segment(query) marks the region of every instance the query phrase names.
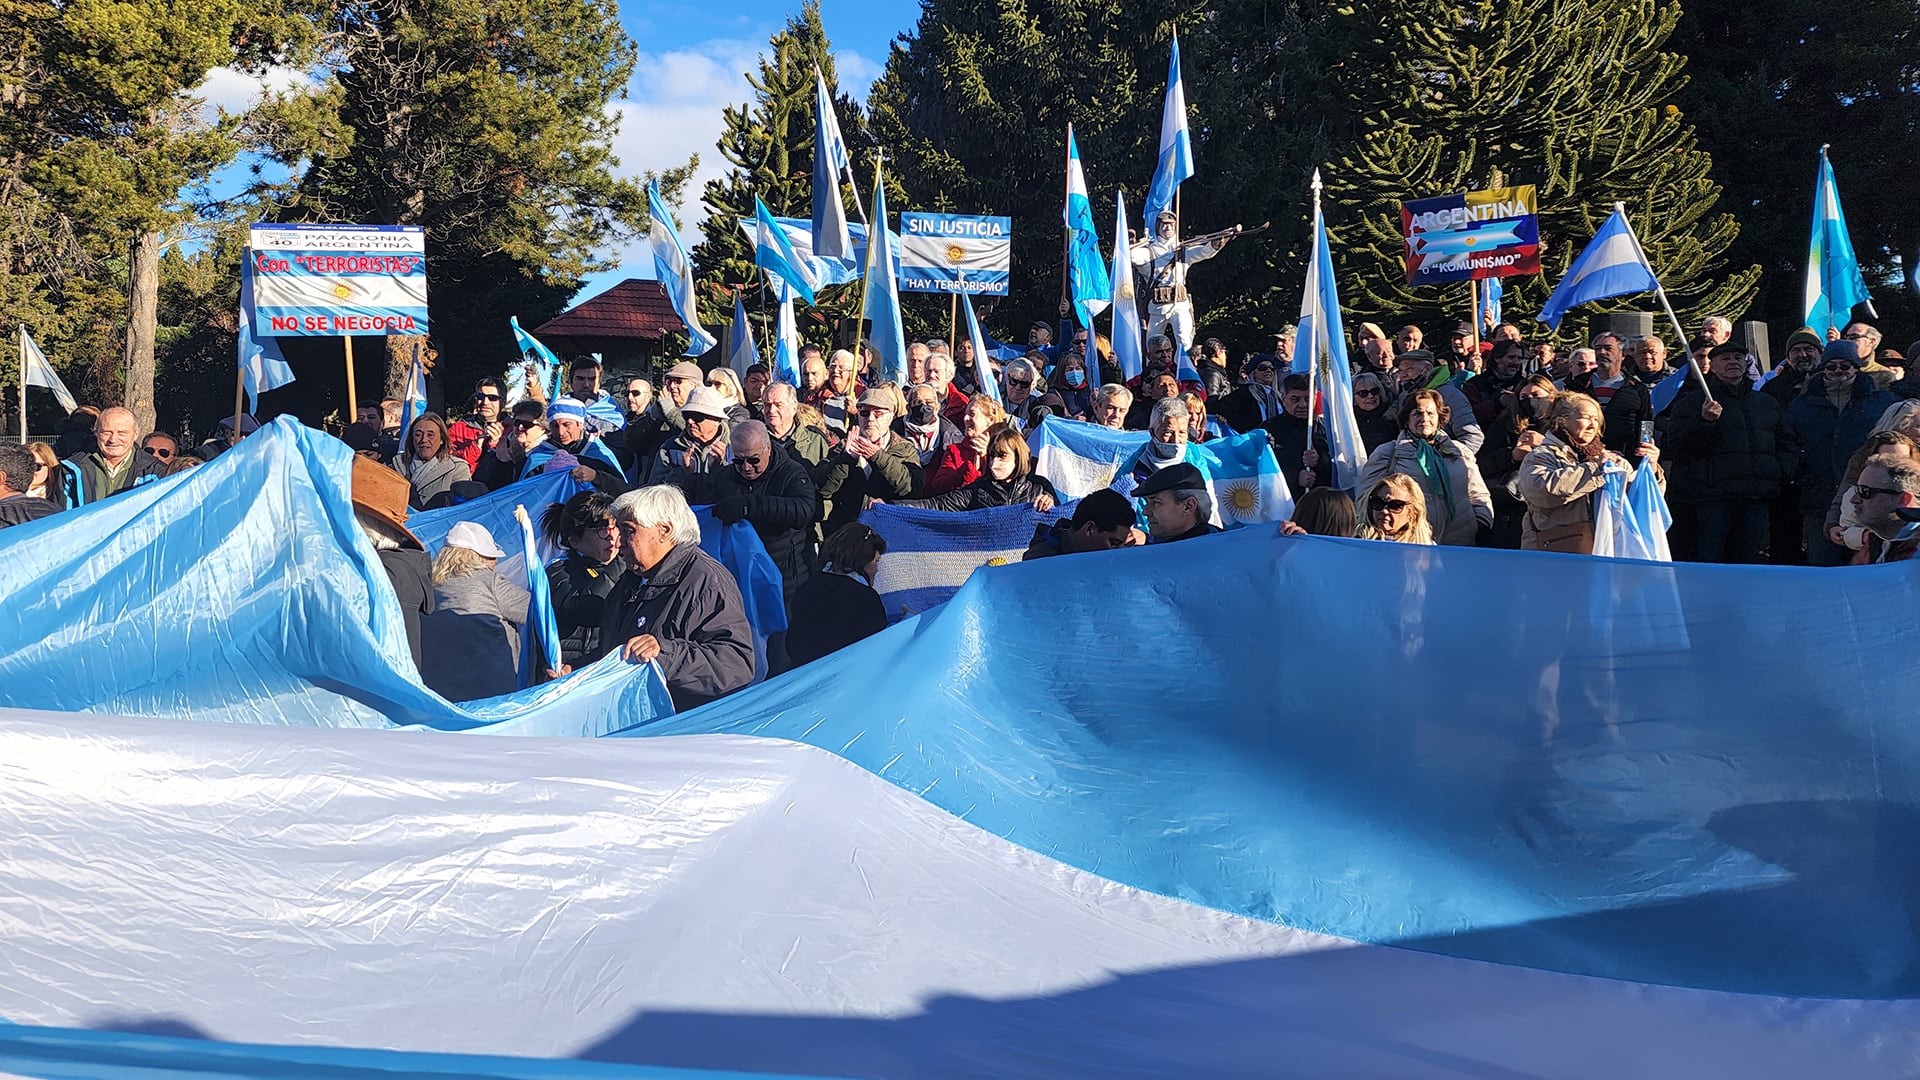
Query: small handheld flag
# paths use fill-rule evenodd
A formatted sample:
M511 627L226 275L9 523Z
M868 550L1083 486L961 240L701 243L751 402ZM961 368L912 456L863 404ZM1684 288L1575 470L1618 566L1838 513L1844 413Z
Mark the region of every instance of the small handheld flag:
M19 329L23 383L22 397L24 402L24 386L39 386L52 391L62 408L70 414L77 408L76 400L54 370L43 352L22 324ZM22 426L23 440L26 428L23 422Z
M1067 136L1066 190L1063 218L1066 230L1066 261L1071 300L1082 326L1091 328L1093 318L1108 306L1112 287L1107 268L1099 250L1093 212L1072 126L1069 123Z
M1317 169L1311 181L1314 201L1314 237L1293 357L1293 370L1307 372L1311 388L1317 385L1329 444L1333 485L1354 494L1367 457L1353 405L1351 371L1327 234L1320 202L1321 180Z
M514 516L521 530L530 601L522 637L521 674L520 683L523 688L534 684L540 666L558 668L562 662L561 644L544 565L540 558L531 519L524 505L515 505Z
M794 299L790 292L783 292L780 299L774 355L774 380L797 388L802 384L798 356L800 345L794 308Z
M756 347L752 337L752 331L745 312L742 292L736 292L734 318L729 332L730 342L728 365L741 379L745 378L748 368L759 361Z
M667 211L656 181L648 184L648 200L651 223L650 236L657 278L665 288L675 312L686 327L691 338L686 356L702 356L718 343L699 323L696 309L695 288L691 260Z

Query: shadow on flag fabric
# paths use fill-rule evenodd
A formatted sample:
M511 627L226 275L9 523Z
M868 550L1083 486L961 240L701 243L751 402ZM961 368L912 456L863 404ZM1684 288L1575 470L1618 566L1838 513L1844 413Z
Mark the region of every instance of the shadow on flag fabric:
M879 357L879 373L882 381L904 383L906 376L906 339L902 323L897 284L897 254L894 249L892 231L887 227L888 217L880 168L876 163L875 177L874 220L879 242L869 244L863 307L867 318L871 323L869 338Z
M1195 174L1192 143L1188 127L1186 103L1181 73L1177 30L1172 37L1170 57L1156 165L1143 208L1144 229L1151 232L1160 213L1174 206L1178 185Z
M811 220L809 232L812 252L823 257L852 261L855 253L848 226L839 180L841 173L849 168L850 158L837 119L830 92L820 68L816 67L816 88Z
M1067 233L1067 257L1072 301L1082 327L1091 329L1094 317L1108 307L1113 286L1099 248L1097 233L1087 186L1072 126L1067 131L1066 192L1063 220Z
M1310 374L1319 392L1319 401L1332 458L1333 485L1354 495L1367 456L1354 413L1351 372L1329 242L1319 201L1321 182L1317 169L1312 182L1315 203L1313 248L1296 335L1292 371Z
M1572 264L1537 317L1539 321L1557 329L1566 312L1578 305L1611 297L1656 290L1658 282L1650 267L1642 259L1639 248L1623 215L1617 209L1607 219Z
M1119 370L1120 377L1114 381L1123 383L1139 376L1143 372L1144 356L1143 330L1136 298L1136 287L1128 245L1123 193L1116 192L1115 240L1112 251L1110 280L1113 292L1111 302L1112 322L1111 345L1113 361Z
M70 414L77 408L77 402L52 367L44 353L32 338L23 323L19 327L19 344L21 352L21 367L24 386L39 386L52 392L63 409ZM245 332L243 307L243 336Z
M1055 416L1032 430L1028 436L1033 472L1051 482L1061 500L1077 500L1096 490L1112 487L1119 474L1144 448L1149 439L1147 432L1116 430L1100 425Z
M882 504L867 509L860 518L888 543L873 585L884 605L889 622L896 622L946 602L977 569L1019 562L1033 538L1037 525L1058 519L1062 509L1042 513L1028 503L958 512Z
M996 379L984 370L984 359L990 355L986 338L982 331L969 294L960 293L960 302L964 312L967 333L976 361L977 370L981 371L982 376L978 381L981 393L991 400L999 403L1001 395Z
M1827 149L1824 145L1820 150L1804 298L1805 324L1818 330L1843 327L1850 322L1853 308L1864 303L1870 313L1876 315L1852 245Z
M775 380L797 388L802 384L798 356L800 345L793 297L790 292L783 291L779 301L775 342L773 372Z
M815 291L819 283L807 262L797 254L786 233L776 221L763 201L756 196L755 221L755 265L793 290L810 305L815 304Z
M648 184L648 203L651 220L650 238L657 278L665 288L675 312L687 328L690 344L684 356L701 356L713 348L718 343L698 322L692 263L661 197L657 182Z
M736 291L734 316L729 332L728 366L744 381L748 368L759 361L757 349L752 337L751 327L745 312L742 291Z
M1690 368L1683 366L1676 369L1649 390L1652 408L1655 414L1663 413L1670 406L1684 386L1687 377L1690 372Z
M796 257L804 262L813 278L820 287L856 281L861 277L866 257L868 228L858 223L851 223L849 227L854 253L851 259L824 257L813 251L808 219L773 217L773 221L783 232ZM743 216L737 223L749 244L757 244L759 226L757 221ZM899 235L890 230L894 248L896 273L898 268Z
M237 340L238 356L249 412L257 412L259 394L294 382L294 375L283 355L277 338L256 334L253 322L254 303L252 250L243 249Z
M1188 443L1185 458L1202 472L1212 493L1217 524L1224 528L1289 520L1294 510L1294 500L1264 431L1255 431L1202 443Z

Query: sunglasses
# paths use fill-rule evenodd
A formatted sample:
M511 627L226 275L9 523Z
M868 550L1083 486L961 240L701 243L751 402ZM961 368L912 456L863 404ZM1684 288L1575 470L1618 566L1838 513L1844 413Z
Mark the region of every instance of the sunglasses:
M1354 396L1359 397L1377 397L1381 395L1381 390L1377 388L1364 388L1354 390Z
M1855 490L1862 501L1882 495L1895 498L1901 493L1901 489L1879 488L1861 484L1855 484Z
M1009 379L1007 384L1011 387L1025 389L1030 388L1033 384L1032 380L1014 379Z
M625 395L629 397L637 397L644 396L645 392L638 390L628 390Z
M1828 373L1852 373L1857 371L1857 366L1849 364L1836 362L1824 364L1823 370Z
M1271 364L1263 363L1257 364L1251 369L1254 373L1272 373L1276 368Z
M170 459L175 455L173 450L156 447L146 447L146 452L153 456L166 460Z
M763 458L757 455L737 455L735 459L738 462L755 467L759 467L763 462Z
M1408 500L1394 499L1384 499L1376 496L1369 501L1370 508L1376 512L1402 512L1409 508L1411 504Z
M526 431L545 426L538 421L524 419L516 419L512 422L518 430Z
M497 393L476 392L473 396L474 400L479 401L497 401L501 400L501 395Z

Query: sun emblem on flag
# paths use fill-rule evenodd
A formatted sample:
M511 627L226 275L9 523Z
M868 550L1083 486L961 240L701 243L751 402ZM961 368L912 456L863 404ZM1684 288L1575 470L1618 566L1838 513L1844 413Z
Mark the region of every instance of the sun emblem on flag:
M989 567L997 567L1009 565L1008 559L1003 556L994 556L987 561L985 565Z
M343 300L348 299L351 295L351 291L350 287L344 284L336 284L333 289L334 295L339 299Z
M957 244L949 244L945 251L946 256L950 262L958 264L964 260L966 253L965 249L961 246Z
M1251 524L1264 520L1263 493L1258 479L1253 477L1241 477L1217 481L1216 486L1224 516L1239 524Z

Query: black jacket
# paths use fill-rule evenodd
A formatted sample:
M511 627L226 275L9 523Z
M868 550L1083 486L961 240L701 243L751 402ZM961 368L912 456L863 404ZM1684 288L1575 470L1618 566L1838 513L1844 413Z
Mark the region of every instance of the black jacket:
M1155 537L1149 537L1149 543L1168 543L1186 540L1222 532L1220 528L1202 520L1195 528L1175 536L1163 538Z
M393 587L403 615L410 649L417 669L423 666L422 616L435 610L435 593L431 578L431 560L424 551L411 548L397 549L388 548L378 552L381 563Z
M1277 462L1290 491L1297 493L1302 490L1299 475L1304 467L1303 458L1308 446L1308 421L1283 412L1268 420L1263 426L1272 444ZM1312 448L1318 455L1319 464L1314 467L1316 485L1323 486L1332 481L1332 457L1323 424L1316 422L1312 426Z
M1639 424L1655 420L1650 394L1645 385L1632 374L1628 374L1609 399L1601 405L1604 427L1603 442L1606 447L1631 460L1637 460L1637 448L1640 442ZM1568 380L1567 389L1600 398L1593 388L1593 372L1587 372Z
M164 477L167 466L145 451L137 448L131 452L131 459L117 485L110 485L104 465L95 453L77 454L67 459L54 477L62 481L65 501L69 507L84 506Z
M555 614L562 655L558 662L549 659L549 665L579 666L600 655L599 640L601 626L606 617L608 600L627 567L619 556L605 567L593 567L576 553L570 553L546 567L551 604Z
M796 666L811 662L887 628L887 619L883 604L878 594L861 580L838 573L815 572L794 598L787 637L787 653Z
M0 528L21 524L58 513L61 508L49 500L23 494L0 498Z
M924 500L899 500L896 505L919 507L947 511L968 511L992 507L1031 503L1043 494L1058 500L1056 490L1045 478L1035 475L1004 481L996 480L984 473L980 478L960 488Z
M923 468L929 468L938 460L947 447L959 442L962 438L960 429L952 422L942 417L937 420L937 425L932 443L928 451L916 451ZM894 436L912 443L913 439L907 430L904 419L899 419L893 426Z
M1666 439L1670 500L1677 504L1732 500L1765 500L1773 498L1794 474L1799 459L1797 441L1785 422L1785 410L1773 395L1754 390L1744 376L1731 385L1713 378L1713 395L1724 411L1716 421L1706 421L1700 413L1706 399L1696 382L1688 385L1676 398L1669 415Z
M1260 427L1265 421L1261 404L1250 384L1243 385L1220 397L1209 397L1207 402L1210 413L1232 428L1236 433L1248 432ZM1270 415L1280 415L1276 397L1270 409Z
M657 659L677 711L684 711L739 690L752 682L755 665L754 637L737 584L727 570L692 543L682 543L662 558L650 574L629 569L616 585L601 626L597 650L601 656L622 649L634 636L653 635L661 646Z
M760 476L750 481L740 476L736 465L691 479L694 487L690 502L712 503L715 516L728 525L744 519L752 526L782 575L784 598L790 607L795 595L809 575L813 552L813 526L820 516L820 499L804 464L793 458L777 440L771 450L771 460Z
M1357 427L1365 453L1370 455L1376 447L1394 441L1399 435L1399 425L1391 407L1384 403L1380 408L1370 413L1355 409L1355 416ZM1491 431L1486 436L1491 439Z
M1772 397L1785 410L1794 398L1802 392L1811 372L1800 372L1788 366L1762 386L1762 391Z

